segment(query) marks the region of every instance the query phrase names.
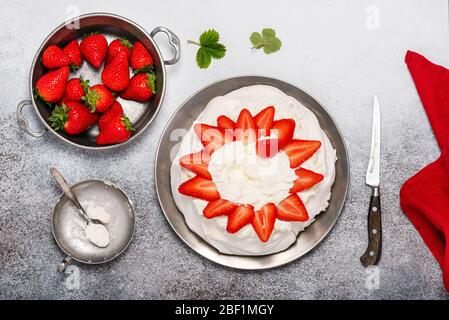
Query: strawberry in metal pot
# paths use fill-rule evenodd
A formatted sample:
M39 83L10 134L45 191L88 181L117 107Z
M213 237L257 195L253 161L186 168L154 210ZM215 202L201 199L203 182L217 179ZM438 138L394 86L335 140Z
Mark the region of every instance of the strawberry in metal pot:
M71 101L55 108L52 113L48 120L50 121L51 127L57 131L64 130L68 134L72 135L76 135L84 132L94 125L98 121L99 115L90 111L87 107L80 103Z

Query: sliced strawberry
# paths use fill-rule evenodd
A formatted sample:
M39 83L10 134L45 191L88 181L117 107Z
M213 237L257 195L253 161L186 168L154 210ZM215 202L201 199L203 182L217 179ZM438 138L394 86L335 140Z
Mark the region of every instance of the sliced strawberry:
M307 221L309 217L307 210L304 205L302 201L297 194L293 194L288 197L280 202L277 208L277 218L284 221Z
M269 136L270 134L270 129L272 128L274 119L275 112L275 108L273 106L269 106L258 113L254 118L256 124L259 130L259 134L263 136Z
M179 162L181 166L197 174L197 175L209 180L213 180L208 170L208 163L210 158L206 152L199 152L197 153L189 154L184 156L180 158Z
M320 182L324 179L324 175L302 168L298 168L300 169L295 170L295 174L296 174L298 178L294 181L294 186L291 188L290 193L295 193L308 189L312 187L316 184Z
M198 137L206 148L208 152L212 153L221 147L226 143L232 141L232 136L225 134L224 130L217 127L199 123L194 125L194 129Z
M178 190L181 194L208 201L215 201L220 199L219 193L215 185L212 181L203 178L199 176L195 176L195 177L183 183L179 186Z
M236 208L234 212L230 213L228 217L227 228L226 227L227 232L233 234L237 232L242 228L248 224L251 223L254 217L254 210L253 206L249 205L241 205Z
M255 212L254 218L252 221L252 225L257 234L262 242L268 241L274 228L276 218L277 210L276 206L272 203L269 203L263 207L258 211Z
M280 150L279 144L279 140L275 139L267 139L263 140L258 140L256 146L257 153L259 157L266 158L270 158L276 155Z
M217 118L217 126L222 129L227 130L225 129L230 129L234 130L236 128L236 124L234 121L227 117L223 115L222 115Z
M246 109L242 109L237 120L236 127L236 140L241 140L247 142L249 142L257 140L257 127L255 122L250 112Z
M274 121L270 133L275 133L277 137L276 139L259 140L256 146L258 155L265 158L270 158L277 154L280 150L292 140L294 132L295 126L295 121L292 119L283 119Z
M294 140L282 148L289 158L290 162L290 168L296 168L307 160L319 149L321 145L321 141L305 140Z
M211 202L209 202L205 209L203 211L203 215L207 218L209 219L224 215L227 215L235 211L238 206L235 204L229 201L222 199L219 200Z
M296 122L292 119L282 119L273 122L272 131L276 132L277 136L277 138L279 141L279 148L281 148L290 142L293 138Z

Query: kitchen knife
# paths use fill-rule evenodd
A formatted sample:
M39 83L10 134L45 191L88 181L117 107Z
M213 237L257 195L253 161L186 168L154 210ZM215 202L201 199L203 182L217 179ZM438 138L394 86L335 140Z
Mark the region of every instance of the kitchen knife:
M370 201L368 219L368 238L369 240L367 249L360 259L365 268L371 265L376 265L379 261L381 256L382 242L381 210L380 195L379 186L380 188L380 107L378 97L375 95L373 105L373 113L372 134L370 155L366 177L366 184L372 187L372 193Z

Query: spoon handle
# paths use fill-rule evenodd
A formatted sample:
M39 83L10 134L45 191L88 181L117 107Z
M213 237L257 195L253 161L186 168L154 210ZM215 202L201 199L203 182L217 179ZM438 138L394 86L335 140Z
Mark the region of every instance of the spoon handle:
M82 214L87 221L89 221L89 219L74 193L73 192L70 186L65 180L62 175L55 167L51 167L50 170L52 176L66 196L69 198L76 207Z

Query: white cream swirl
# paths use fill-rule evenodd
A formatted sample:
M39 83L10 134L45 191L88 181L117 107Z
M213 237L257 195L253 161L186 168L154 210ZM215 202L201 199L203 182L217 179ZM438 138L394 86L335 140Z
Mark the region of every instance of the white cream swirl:
M329 139L321 128L315 115L297 100L287 95L278 89L270 86L258 85L239 89L211 100L195 122L216 125L217 116L225 115L235 121L242 109L246 108L254 115L269 105L275 106L275 120L289 118L296 120L294 139L317 140L321 141L321 148L309 159L301 167L323 174L324 180L310 189L298 193L308 210L309 220L305 222L287 222L276 220L275 227L269 240L265 243L261 242L251 225L247 225L234 235L226 232L227 217L207 219L201 214L208 202L181 195L178 191L178 186L195 175L191 172L179 166L179 157L199 151L203 148L192 127L184 137L171 168L171 183L173 196L189 227L207 242L223 253L241 255L267 255L285 250L296 241L297 235L315 220L315 216L327 209L335 176L336 153ZM257 208L268 202L278 203L287 196L295 178L294 172L289 166L288 157L282 152L272 159L255 159L255 148L251 148L251 144L245 146L238 141L226 145L212 154L209 170L222 198L241 203L251 203ZM265 171L261 168L271 168ZM275 174L270 171L275 168Z

